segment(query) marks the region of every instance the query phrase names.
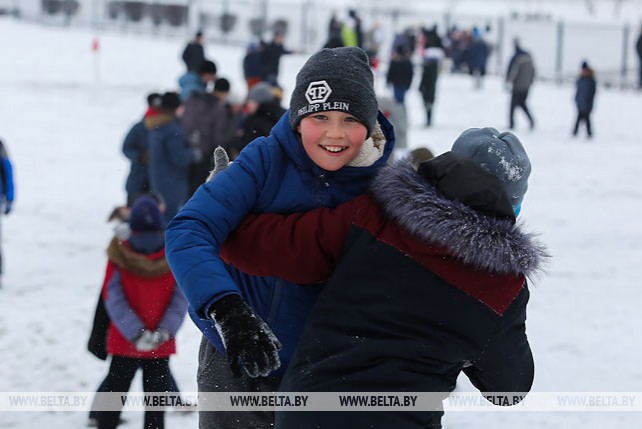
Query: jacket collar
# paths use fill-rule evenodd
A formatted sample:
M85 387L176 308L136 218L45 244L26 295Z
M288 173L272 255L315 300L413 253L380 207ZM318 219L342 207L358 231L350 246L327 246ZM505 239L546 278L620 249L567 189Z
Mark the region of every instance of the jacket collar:
M540 243L536 235L525 231L521 223L514 223L509 219L502 219L478 212L458 201L446 198L437 188L417 174L409 159L403 159L384 167L374 180L371 188L374 198L381 204L385 213L414 235L428 242L441 245L463 262L481 270L502 273L521 273L528 277L538 274L549 255L544 245Z
M174 121L175 117L173 113L164 112L160 112L155 115L151 116L145 116L144 121L145 126L149 131L154 129L170 123Z
M387 163L393 151L395 139L393 126L381 112L378 113L378 125L381 130L381 135L385 142L383 154L378 160L368 167L358 167L346 166L335 172L329 172L317 166L309 157L303 148L303 146L297 134L290 128L289 119L289 109L281 118L272 130L272 134L276 139L281 147L294 164L304 171L312 171L316 176L323 175L329 178L341 180L348 180L366 175L372 175Z
M127 242L123 242L113 237L107 250L109 260L113 262L118 267L144 277L157 277L170 271L165 257L163 248L152 254L146 255L136 252L131 249L131 245Z

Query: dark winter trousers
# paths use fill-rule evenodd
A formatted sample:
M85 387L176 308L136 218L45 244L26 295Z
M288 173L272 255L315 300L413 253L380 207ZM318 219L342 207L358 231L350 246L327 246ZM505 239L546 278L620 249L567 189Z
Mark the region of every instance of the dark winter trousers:
M274 377L265 377L251 378L244 373L240 378L235 378L232 373L225 357L216 350L207 338L203 336L199 352L199 366L197 376L197 381L199 393L206 392L277 392L280 382L280 378ZM199 429L206 429L273 429L275 416L274 411L241 411L237 412L231 411L223 412L199 411ZM199 406L207 407L207 400L205 396L199 395Z
M432 124L432 102L425 102L426 120L426 125L429 126Z
M105 392L128 392L132 381L138 369L143 368L143 391L148 392L170 392L170 381L171 374L169 366L169 358L147 359L141 359L113 356L106 380ZM120 411L97 411L96 416L99 429L115 429L118 424L120 415ZM144 419L144 429L164 429L164 411L146 411Z
M592 136L592 131L590 117L590 112L582 111L578 111L578 113L573 132L573 136L577 135L579 128L581 122L585 122L586 124L587 135L590 137Z
M405 96L408 89L404 87L396 86L398 85L393 85L393 94L394 98L397 103L404 104L405 100Z
M424 64L423 69L422 80L420 84L420 91L423 99L426 112L426 125L430 126L432 121L432 110L436 94L436 85L439 69L439 62L430 60Z
M510 107L509 124L509 128L512 129L514 128L514 112L516 107L520 107L525 113L529 120L531 130L534 126L534 121L526 105L526 101L528 96L529 89L524 91L513 91L511 97Z
M169 371L169 392L180 394L180 391L176 381L172 373ZM101 393L108 392L107 387L108 389L108 380L109 376L107 376L101 383L97 389L97 393ZM89 414L89 419L97 419L99 413L95 410L96 406L96 401L94 400L91 407Z

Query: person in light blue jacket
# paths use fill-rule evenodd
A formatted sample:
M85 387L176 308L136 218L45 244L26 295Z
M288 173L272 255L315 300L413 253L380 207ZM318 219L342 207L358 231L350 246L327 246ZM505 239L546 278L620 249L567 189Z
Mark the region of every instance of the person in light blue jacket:
M294 350L307 316L322 285L305 287L272 277L254 277L245 275L229 265L218 255L225 240L246 215L253 213L283 213L302 212L318 207L334 207L364 192L377 171L386 164L394 145L394 128L378 110L373 83L373 76L366 53L356 46L322 50L312 56L298 73L289 108L268 136L258 138L244 148L239 157L226 169L201 186L168 226L166 234L167 259L174 275L189 302L191 316L204 334L199 355L198 391L275 391ZM247 412L200 412L200 427L224 427L228 428L267 427L274 422L274 413L266 411Z
M179 77L178 82L181 89L180 92L180 98L181 102L185 102L193 92L206 92L208 84L216 80L217 68L214 62L206 60L199 67L198 71L189 71Z
M7 215L11 212L14 199L14 192L13 169L3 142L0 139L0 202L3 214ZM0 251L0 277L3 272L2 259L2 255Z

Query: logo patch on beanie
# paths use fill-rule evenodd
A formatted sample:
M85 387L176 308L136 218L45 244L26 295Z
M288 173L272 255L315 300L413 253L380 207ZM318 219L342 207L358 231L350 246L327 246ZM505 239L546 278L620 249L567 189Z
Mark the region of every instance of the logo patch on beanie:
M305 92L305 96L307 100L310 104L322 103L326 101L332 92L332 90L326 81L322 80L323 81L317 81L311 82Z

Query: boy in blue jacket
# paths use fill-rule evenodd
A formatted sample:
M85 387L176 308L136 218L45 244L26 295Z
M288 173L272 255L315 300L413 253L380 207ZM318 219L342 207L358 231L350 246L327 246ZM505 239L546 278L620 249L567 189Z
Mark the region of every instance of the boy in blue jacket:
M2 141L0 141L0 202L2 205L2 212L7 216L11 211L14 198L14 187L12 165L10 161L6 150ZM0 252L0 277L2 274L2 257Z
M319 286L305 287L273 277L252 277L226 265L219 255L222 243L248 213L289 213L309 210L318 207L334 207L364 192L377 171L386 164L394 145L393 126L379 113L367 56L360 48L346 47L321 50L310 58L298 73L289 108L267 137L259 137L247 146L233 164L200 187L169 225L166 234L167 259L176 279L188 299L192 317L204 334L200 352L198 377L199 391L273 391L278 388L282 375L292 355L307 316L320 290ZM200 427L263 427L273 424L274 412L202 412L200 416Z

